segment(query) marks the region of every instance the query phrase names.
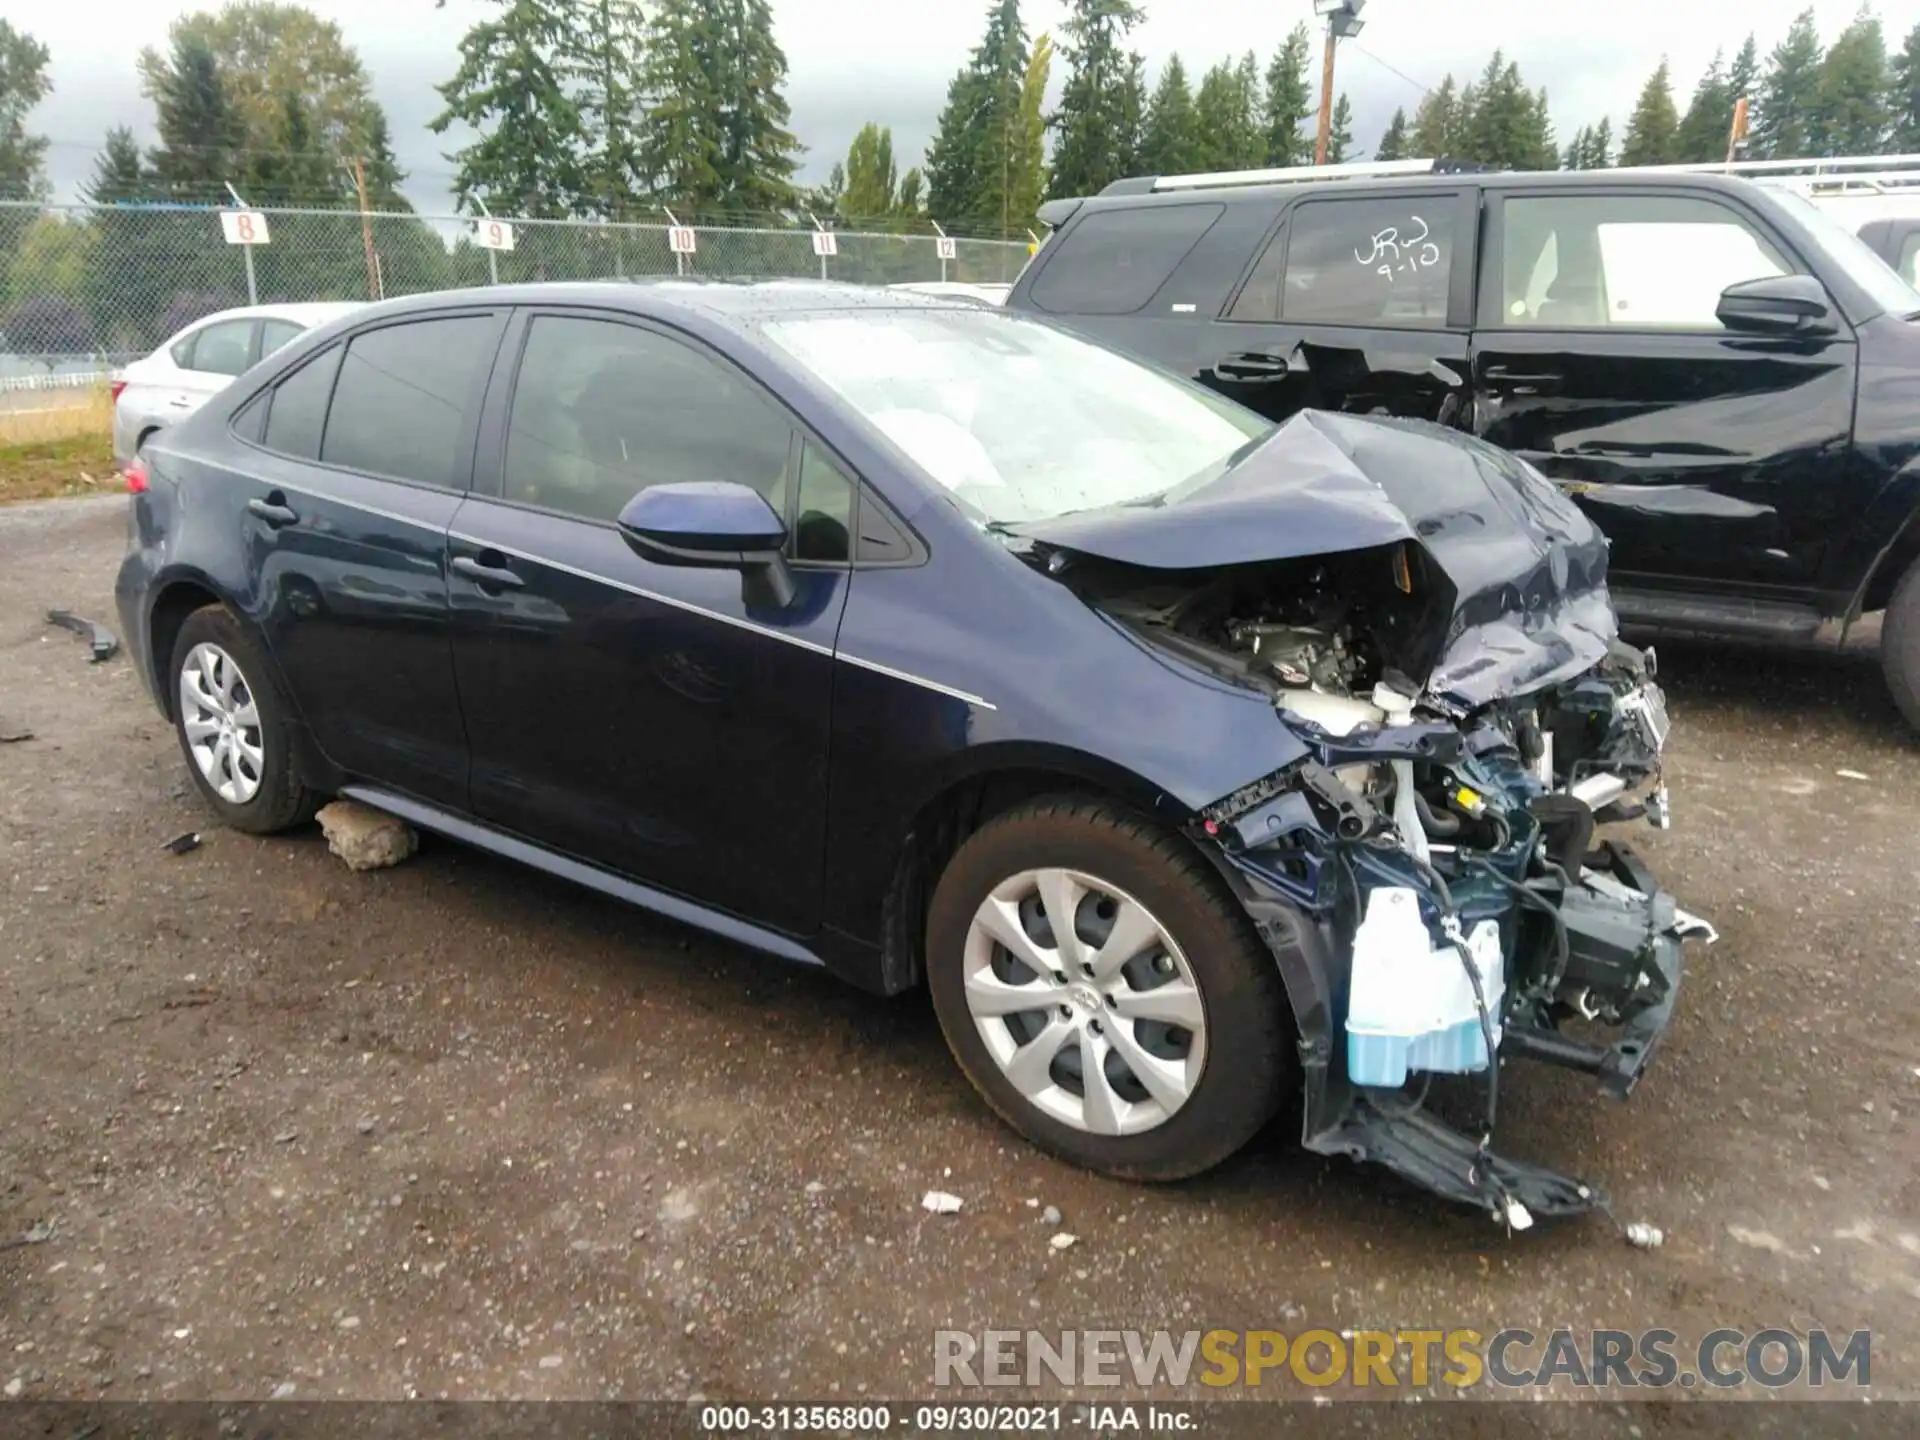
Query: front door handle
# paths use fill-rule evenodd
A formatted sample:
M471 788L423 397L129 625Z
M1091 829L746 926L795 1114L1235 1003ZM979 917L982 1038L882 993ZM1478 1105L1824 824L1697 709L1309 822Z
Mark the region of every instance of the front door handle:
M1289 367L1285 361L1259 357L1245 356L1221 362L1215 367L1217 376L1227 379L1267 379L1283 376L1288 373Z
M271 529L277 529L297 523L299 515L285 503L285 496L276 490L265 499L256 498L248 500L246 507L249 513L262 521Z
M484 588L507 589L521 588L525 582L502 562L489 564L481 559L463 556L454 559L451 563L452 571Z

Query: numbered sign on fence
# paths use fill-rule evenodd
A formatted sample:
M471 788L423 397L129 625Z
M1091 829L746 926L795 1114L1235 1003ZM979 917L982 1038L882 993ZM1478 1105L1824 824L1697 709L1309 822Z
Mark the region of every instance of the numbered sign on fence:
M267 217L260 212L247 210L219 212L225 243L237 245L263 245L269 243L269 231Z
M691 255L697 253L697 232L691 227L676 227L669 228L669 239L671 253Z
M815 255L824 258L837 257L837 239L833 232L816 230L812 236L813 251Z
M482 248L499 251L512 251L514 247L514 232L511 224L489 217L474 221L474 242Z
M957 259L957 243L952 237L941 236L936 239L936 246L937 258L944 261L951 261Z

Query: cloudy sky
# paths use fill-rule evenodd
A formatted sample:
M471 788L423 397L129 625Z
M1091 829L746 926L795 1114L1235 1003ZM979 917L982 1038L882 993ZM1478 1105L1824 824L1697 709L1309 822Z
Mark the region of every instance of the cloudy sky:
M1354 100L1357 142L1369 151L1395 106L1412 107L1449 70L1461 76L1480 70L1495 43L1518 60L1529 83L1547 86L1559 138L1607 114L1620 132L1642 82L1664 52L1673 64L1681 104L1717 46L1732 51L1751 27L1766 52L1808 0L1746 0L1740 5L1693 0L1617 0L1580 10L1530 0L1368 0L1365 33L1343 47L1337 85ZM892 126L903 167L927 145L949 80L980 35L988 0L772 0L778 36L789 58L794 128L808 147L802 179L820 180L866 120ZM151 138L151 108L138 94L133 61L142 44L164 44L167 24L179 14L212 7L208 0L0 0L0 14L50 47L54 95L35 112L33 128L53 140L48 163L57 198L73 199L107 127L125 123ZM424 128L440 106L433 85L452 73L459 34L494 6L480 0L341 0L307 0L311 8L337 22L361 55L390 117L399 158L412 177L405 188L423 210L447 205L450 140ZM1297 19L1312 15L1309 0L1144 0L1148 17L1131 38L1154 73L1177 50L1195 75L1222 55L1252 48L1265 58ZM1920 0L1878 0L1892 45L1920 20ZM1851 19L1859 0L1813 0L1823 38L1830 38ZM1057 0L1027 0L1023 10L1033 32L1057 25L1065 7Z

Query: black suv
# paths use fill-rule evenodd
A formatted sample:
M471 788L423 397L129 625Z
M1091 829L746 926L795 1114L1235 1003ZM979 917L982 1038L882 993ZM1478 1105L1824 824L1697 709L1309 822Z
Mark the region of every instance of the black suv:
M1920 727L1920 325L1920 296L1863 243L1798 194L1698 172L1446 173L1438 165L1424 174L1272 182L1254 175L1121 180L1095 199L1051 201L1040 213L1053 232L1013 289L1008 304L1048 315L1189 375L1277 421L1305 408L1418 417L1469 430L1525 458L1579 501L1611 539L1610 585L1623 623L1636 630L1812 647L1840 645L1863 614L1883 610L1882 661L1899 708Z

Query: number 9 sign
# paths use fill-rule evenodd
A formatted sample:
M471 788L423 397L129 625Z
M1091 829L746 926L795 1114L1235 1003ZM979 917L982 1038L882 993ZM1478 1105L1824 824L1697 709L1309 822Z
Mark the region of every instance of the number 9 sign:
M498 251L512 251L514 247L514 231L510 223L487 217L474 222L474 242L482 248Z

